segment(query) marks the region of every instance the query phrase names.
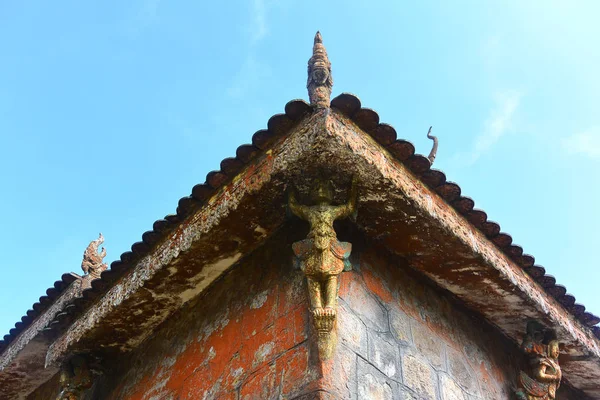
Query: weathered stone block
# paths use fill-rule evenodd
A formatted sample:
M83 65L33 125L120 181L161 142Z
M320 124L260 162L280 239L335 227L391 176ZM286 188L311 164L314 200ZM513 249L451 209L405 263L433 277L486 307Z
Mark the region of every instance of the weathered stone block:
M398 346L391 334L387 333L369 332L368 351L368 360L380 371L390 378L401 382L400 357Z
M406 388L401 386L400 389L399 396L399 400L419 400L420 398L409 389Z
M444 365L444 350L445 345L442 339L435 335L425 324L411 318L411 328L413 341L418 352L428 360L435 369L443 369Z
M340 342L344 344L357 353L366 356L367 352L367 329L365 325L359 317L355 315L353 311L341 300L338 309L337 317L338 321L338 334Z
M366 286L369 291L374 294L385 304L392 304L394 301L394 297L385 280L373 273L373 268L369 265L365 263L362 273Z
M478 384L474 373L464 360L464 355L461 353L451 348L447 348L447 360L448 372L452 378L464 388L466 392L473 395L477 395L479 391Z
M397 399L399 391L398 384L390 379L373 366L361 359L359 359L358 366L358 399L388 400Z
M440 391L442 400L468 400L465 394L459 385L447 375L442 373L440 376Z
M342 275L342 279L350 280L343 286L347 286L347 291L340 290L340 296L353 311L359 315L361 319L366 325L370 329L382 332L389 331L389 324L386 310L376 298L368 292L358 279L358 275L354 273L350 272Z
M337 347L334 357L323 364L323 371L324 379L322 383L327 391L336 395L335 399L357 399L356 395L357 387L357 355L347 347L340 344Z
M411 326L411 318L405 313L396 307L392 307L389 311L389 319L391 331L393 335L398 342L403 345L407 345L412 343Z
M436 387L436 381L434 373L429 364L412 355L405 355L403 358L402 368L404 384L418 394L420 400L424 400L435 399Z

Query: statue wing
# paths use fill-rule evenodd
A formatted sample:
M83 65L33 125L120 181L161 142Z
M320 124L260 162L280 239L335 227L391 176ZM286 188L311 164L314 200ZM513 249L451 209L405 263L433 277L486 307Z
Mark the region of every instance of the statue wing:
M334 239L331 243L330 248L334 256L344 262L344 271L349 271L352 269L349 257L351 253L352 248L352 244L347 242L340 242Z
M292 243L292 248L296 257L301 260L306 259L309 255L311 250L314 246L314 239L306 239Z
M528 393L533 396L539 397L543 398L548 395L548 384L539 382L531 378L525 373L522 371L520 371L519 380L521 384L526 391Z
M292 248L295 255L294 262L294 268L304 270L304 261L309 257L311 250L314 246L314 239L306 239L292 243Z
M339 259L344 260L348 259L350 255L352 247L351 243L345 242L340 242L334 239L331 243L330 248L335 257Z

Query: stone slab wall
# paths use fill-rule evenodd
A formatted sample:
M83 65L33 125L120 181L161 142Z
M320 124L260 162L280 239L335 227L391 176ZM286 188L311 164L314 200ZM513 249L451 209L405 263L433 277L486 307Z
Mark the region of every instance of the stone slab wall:
M350 390L342 395L349 398L470 400L475 399L509 399L515 371L521 360L516 350L485 323L465 312L453 302L450 296L439 293L396 262L378 256L374 250L362 254L359 268L345 274L340 291L340 317L341 358L350 358L348 378L357 376L355 394Z
M367 246L361 253L354 271L344 273L340 290L340 304L339 321L340 343L335 363L341 365L332 381L352 383L334 387L338 398L371 399L501 400L515 398L513 393L517 372L527 364L518 348L475 314L468 311L449 294L440 291L409 268L399 258L382 255L376 248ZM557 399L567 400L584 399L564 386L559 392Z
M116 356L105 361L107 371L87 394L86 399L126 399L130 400L193 399L431 399L439 400L511 399L515 373L524 362L519 350L485 322L466 310L450 295L436 289L404 264L401 258L386 255L374 245L362 243L358 233L344 239L354 243L353 270L342 274L339 296L338 325L339 339L335 358L325 363L320 363L312 340L305 280L301 271L293 270L290 243L303 237L303 231L293 224L282 230L264 246L247 257L205 292L168 319L149 339L128 355ZM56 398L57 380L53 379L31 395L30 399ZM564 390L558 398L562 400L582 399Z

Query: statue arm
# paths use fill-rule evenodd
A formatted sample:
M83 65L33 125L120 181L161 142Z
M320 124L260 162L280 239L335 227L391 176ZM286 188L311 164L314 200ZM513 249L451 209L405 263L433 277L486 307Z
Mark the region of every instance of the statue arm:
M308 207L301 205L298 203L293 190L290 190L288 197L288 201L289 207L293 214L305 220L308 220Z
M336 207L336 218L345 218L351 215L356 211L357 195L357 177L353 176L349 199L347 203L341 206Z
M536 377L540 380L544 382L551 382L555 381L559 379L558 374L555 374L547 373L547 366L545 365L540 365L539 369L536 372Z

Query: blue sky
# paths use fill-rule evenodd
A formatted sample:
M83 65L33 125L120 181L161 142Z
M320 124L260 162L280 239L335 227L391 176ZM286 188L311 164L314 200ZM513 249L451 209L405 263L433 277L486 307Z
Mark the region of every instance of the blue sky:
M435 164L498 223L591 311L600 314L597 228L600 223L600 182L595 174L600 168L600 31L598 2L514 1L399 2L321 1L170 2L157 0L126 1L4 2L0 5L0 42L3 54L0 71L0 209L3 213L0 234L0 336L5 334L64 271L80 272L81 257L88 242L104 232L109 263L130 247L155 220L175 211L177 201L244 143L292 98L306 98L306 66L315 30L321 30L333 67L334 95L351 91L397 130L399 137L413 141L419 153L427 153L431 145L424 135L431 124L441 143Z

